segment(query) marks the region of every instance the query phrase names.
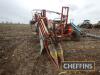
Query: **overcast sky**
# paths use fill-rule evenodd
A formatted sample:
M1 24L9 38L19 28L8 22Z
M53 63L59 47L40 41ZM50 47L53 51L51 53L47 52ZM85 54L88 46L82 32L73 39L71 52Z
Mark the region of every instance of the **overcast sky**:
M34 9L46 9L56 11L61 12L61 7L64 6L69 6L70 8L70 13L69 11L70 15L69 13L70 16L69 21L71 18L74 22L75 23L77 24L81 22L85 19L87 19L91 20L92 23L96 23L99 19L100 21L100 0L0 0L0 22L2 21L17 22L25 23L29 23L29 20L31 20L32 15L31 11Z

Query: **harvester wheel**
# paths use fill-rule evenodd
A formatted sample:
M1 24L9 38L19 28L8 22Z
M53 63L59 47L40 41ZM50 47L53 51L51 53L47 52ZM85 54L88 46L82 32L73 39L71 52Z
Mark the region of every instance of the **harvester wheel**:
M80 41L80 35L74 31L73 30L71 40L74 41Z
M30 25L32 25L36 23L35 21L31 20L30 23Z

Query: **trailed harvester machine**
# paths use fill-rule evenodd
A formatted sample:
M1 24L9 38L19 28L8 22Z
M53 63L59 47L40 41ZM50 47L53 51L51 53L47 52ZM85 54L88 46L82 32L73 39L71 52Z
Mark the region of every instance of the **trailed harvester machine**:
M68 38L66 37L70 37L72 40L72 38L76 38L80 33L80 31L73 23L69 23L68 25L68 17L69 7L62 7L62 11L61 13L47 10L41 10L37 9L33 10L35 12L33 16L32 21L29 23L33 26L32 27L35 27L36 32L39 37L41 48L40 54L44 53L43 52L48 54L48 55L57 68L59 68L61 64L62 61L64 61L63 55L63 51L61 46L61 42L62 40ZM47 12L52 13L53 13L57 14L61 16L61 18L57 20L58 19L50 20L48 19L46 15ZM31 28L33 29L35 28Z

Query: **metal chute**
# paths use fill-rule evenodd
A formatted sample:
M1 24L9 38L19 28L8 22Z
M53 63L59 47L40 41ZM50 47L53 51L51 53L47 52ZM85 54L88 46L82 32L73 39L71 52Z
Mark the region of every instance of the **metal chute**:
M38 30L40 42L41 49L40 52L41 55L44 49L45 51L56 67L59 68L61 64L61 60L62 62L64 60L63 55L63 51L60 43L59 43L55 41L55 37L51 34L49 32L42 17L38 14L37 13L38 20L38 24L39 30ZM56 42L56 43L55 44L55 42Z

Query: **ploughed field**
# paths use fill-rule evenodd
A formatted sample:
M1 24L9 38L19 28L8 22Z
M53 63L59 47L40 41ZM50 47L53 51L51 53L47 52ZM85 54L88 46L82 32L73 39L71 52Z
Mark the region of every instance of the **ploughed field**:
M42 55L39 57L38 58L39 54L40 47L39 42L37 38L32 31L30 25L8 25L10 24L6 25L0 24L0 75L58 75L58 73L53 66L52 62L48 59L48 56L44 55ZM96 61L96 71L94 72L82 72L75 74L74 73L70 74L64 74L67 75L100 75L100 40L95 39L86 37L85 38L81 38L81 40L79 41L66 41L62 42L62 46L64 51L64 57L66 61L85 61L89 60L92 61ZM100 35L100 29L85 29L86 32L92 33L98 35Z

